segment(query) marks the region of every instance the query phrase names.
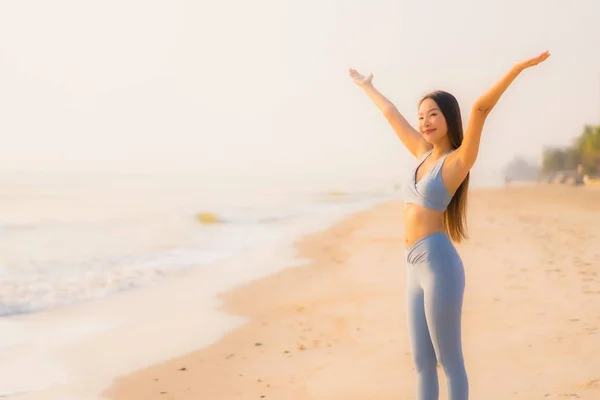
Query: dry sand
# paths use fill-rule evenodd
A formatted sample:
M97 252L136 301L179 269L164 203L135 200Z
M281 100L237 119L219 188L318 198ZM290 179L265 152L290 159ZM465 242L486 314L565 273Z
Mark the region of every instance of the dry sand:
M104 395L114 400L191 399L236 399L401 400L415 398L415 376L406 333L404 287L405 273L401 202L390 202L356 214L328 230L303 237L297 244L299 256L311 260L307 265L295 267L224 294L225 312L251 317L251 322L209 347L118 379ZM467 274L463 327L463 342L472 399L600 399L600 189L541 186L473 191L469 199L470 240L458 246ZM439 368L441 398L446 398L444 372Z

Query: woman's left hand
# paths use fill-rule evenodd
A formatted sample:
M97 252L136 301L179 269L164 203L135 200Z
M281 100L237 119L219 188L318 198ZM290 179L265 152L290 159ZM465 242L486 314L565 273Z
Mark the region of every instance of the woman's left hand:
M545 51L536 57L516 63L515 66L519 71L525 70L526 69L537 65L546 60L550 55L549 51Z

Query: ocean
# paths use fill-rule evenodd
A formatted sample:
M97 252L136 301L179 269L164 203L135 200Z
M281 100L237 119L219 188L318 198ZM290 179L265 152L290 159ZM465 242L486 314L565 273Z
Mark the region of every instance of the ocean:
M163 277L190 268L208 268L211 263L234 256L254 247L279 240L304 217L329 211L337 212L359 208L394 195L395 191L393 184L354 183L352 191L340 183L311 181L292 183L283 179L266 181L172 176L137 176L89 174L5 174L0 177L0 316L34 312L79 302L102 298L118 292L158 282Z

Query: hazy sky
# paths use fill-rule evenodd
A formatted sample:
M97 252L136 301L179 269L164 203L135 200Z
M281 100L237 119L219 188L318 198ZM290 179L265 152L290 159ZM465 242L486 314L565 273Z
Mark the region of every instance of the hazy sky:
M600 123L600 37L597 26L600 4L597 0L412 1L404 0L296 0L213 1L151 0L3 0L0 4L0 135L0 169L95 170L139 172L174 171L251 175L278 174L394 174L413 162L377 109L347 77L348 67L374 73L376 86L391 99L412 123L416 122L418 98L434 88L454 92L461 104L465 123L472 102L515 62L549 49L553 56L544 64L521 75L504 96L486 124L478 170L499 168L517 153L536 159L543 145L568 144L581 130L584 123Z

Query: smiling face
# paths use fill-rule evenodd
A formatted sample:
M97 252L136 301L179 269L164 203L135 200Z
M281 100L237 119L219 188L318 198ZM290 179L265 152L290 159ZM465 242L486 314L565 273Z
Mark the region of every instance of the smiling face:
M418 126L421 133L426 141L431 144L440 143L440 141L448 140L447 136L448 132L447 122L438 105L432 98L426 98L419 104L419 113L418 118L419 122Z

